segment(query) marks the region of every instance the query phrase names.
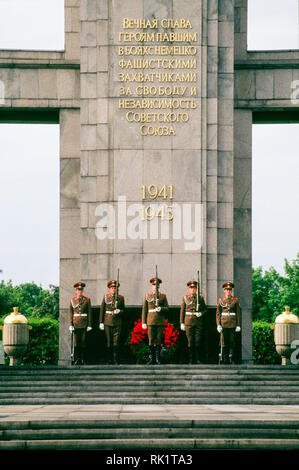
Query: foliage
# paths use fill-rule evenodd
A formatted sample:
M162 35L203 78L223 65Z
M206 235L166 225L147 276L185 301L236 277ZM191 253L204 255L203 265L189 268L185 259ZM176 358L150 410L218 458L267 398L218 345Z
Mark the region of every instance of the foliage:
M131 333L131 337L128 338L127 342L130 346L134 356L135 356L137 364L144 364L148 362L149 358L148 334L147 329L142 329L142 322L140 318L134 325L134 327ZM174 326L165 320L165 328L163 334L163 343L161 349L161 355L164 362L171 362L178 346L177 343L177 339L180 333L174 327Z
M283 280L283 285L282 300L283 306L289 305L292 312L299 315L299 252L297 258L290 263L285 259L285 270L286 276Z
M285 276L281 276L273 267L263 273L263 267L253 268L252 273L252 314L253 320L261 320L269 322L273 322L278 314L282 313L285 309L285 306L290 306L292 313L299 314L299 253L296 259L290 263L285 258Z
M28 323L32 328L29 333L29 343L27 351L24 357L24 364L31 365L56 365L58 361L59 345L59 322L50 318L46 318L40 319L36 318L32 318L28 319Z
M59 316L59 287L52 285L50 285L48 290L36 285L34 282L22 284L14 286L11 281L7 282L1 281L0 286L0 315L4 317L11 313L14 307L17 306L20 312L28 318L30 317L41 318L46 317L58 320Z
M252 323L253 356L253 360L255 364L281 364L281 358L276 351L274 339L274 325L263 321L257 321Z

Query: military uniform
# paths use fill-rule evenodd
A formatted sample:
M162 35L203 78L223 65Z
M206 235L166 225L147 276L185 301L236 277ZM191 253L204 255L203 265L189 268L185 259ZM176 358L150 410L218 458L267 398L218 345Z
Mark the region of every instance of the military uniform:
M221 332L221 339L223 350L223 363L229 364L231 359L234 364L234 359L236 343L236 332L241 331L241 309L239 299L236 297L231 296L227 297L225 296L218 299L216 314L216 322L218 331ZM223 284L222 288L231 290L234 286L234 285L231 281Z
M74 356L75 364L83 364L85 359L86 345L86 332L91 330L92 310L90 298L82 295L81 297L76 296L71 299L69 306L69 325L70 331L74 331ZM77 289L83 291L85 284L80 281L73 286Z
M186 294L181 301L180 318L180 324L184 326L188 343L189 363L192 364L194 360L194 356L197 363L201 363L199 356L199 348L203 338L205 317L207 310L206 304L203 296L199 296L199 301L197 306L197 295ZM197 288L199 282L195 281L191 281L186 284L190 288L194 287Z
M166 294L160 292L158 299L156 293L153 292L145 294L142 307L142 324L147 325L150 351L150 363L153 364L155 363L160 364L160 356L163 333L165 326L166 315L168 311L169 307ZM158 286L162 282L159 278L154 278L149 281L154 285ZM156 349L155 346L155 341L156 343Z
M116 295L110 294L105 295L102 300L100 310L100 315L99 319L100 329L103 324L106 336L106 341L108 352L108 362L111 363L118 364L118 351L121 331L123 319L125 308L125 300L122 295L118 295L118 297L116 300ZM107 284L108 288L117 287L117 281L111 281Z

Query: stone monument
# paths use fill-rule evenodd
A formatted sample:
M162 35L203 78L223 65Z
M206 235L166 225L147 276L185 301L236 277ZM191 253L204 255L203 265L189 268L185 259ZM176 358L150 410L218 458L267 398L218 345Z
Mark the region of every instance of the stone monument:
M80 279L87 283L86 293L95 305L99 304L108 280L115 277L119 267L121 275L121 289L128 305L139 306L157 264L170 305L178 305L188 282L200 270L202 292L209 306L215 306L224 281L233 279L242 307L242 361L251 362L251 128L253 122L296 122L298 103L291 100L292 83L298 78L299 51L247 52L247 0L65 0L65 51L0 51L0 122L55 122L60 124L60 365L70 362L70 341L67 322L67 310L74 283Z

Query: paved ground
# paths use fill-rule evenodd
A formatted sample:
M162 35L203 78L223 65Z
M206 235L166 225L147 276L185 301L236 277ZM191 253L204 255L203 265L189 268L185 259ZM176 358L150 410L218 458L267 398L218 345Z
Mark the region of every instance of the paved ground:
M143 419L160 420L164 419L205 420L272 420L299 420L299 406L285 405L276 406L270 405L169 405L115 405L110 405L11 405L0 405L0 422L7 421L57 420L84 420L109 419L116 420Z

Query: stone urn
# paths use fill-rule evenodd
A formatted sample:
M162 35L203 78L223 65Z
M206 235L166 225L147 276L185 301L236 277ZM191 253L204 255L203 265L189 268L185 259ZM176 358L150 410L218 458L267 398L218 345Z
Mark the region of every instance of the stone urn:
M275 321L274 334L274 339L277 353L282 357L282 365L286 365L290 363L290 357L292 353L291 345L293 341L299 339L299 319L297 316L290 312L290 307L286 306L284 312L276 317Z
M13 312L4 319L3 334L3 340L4 352L9 356L10 360L9 366L19 365L21 364L23 356L26 352L29 340L29 329L32 328L28 326L28 322L25 316L18 312L18 307L14 307Z

